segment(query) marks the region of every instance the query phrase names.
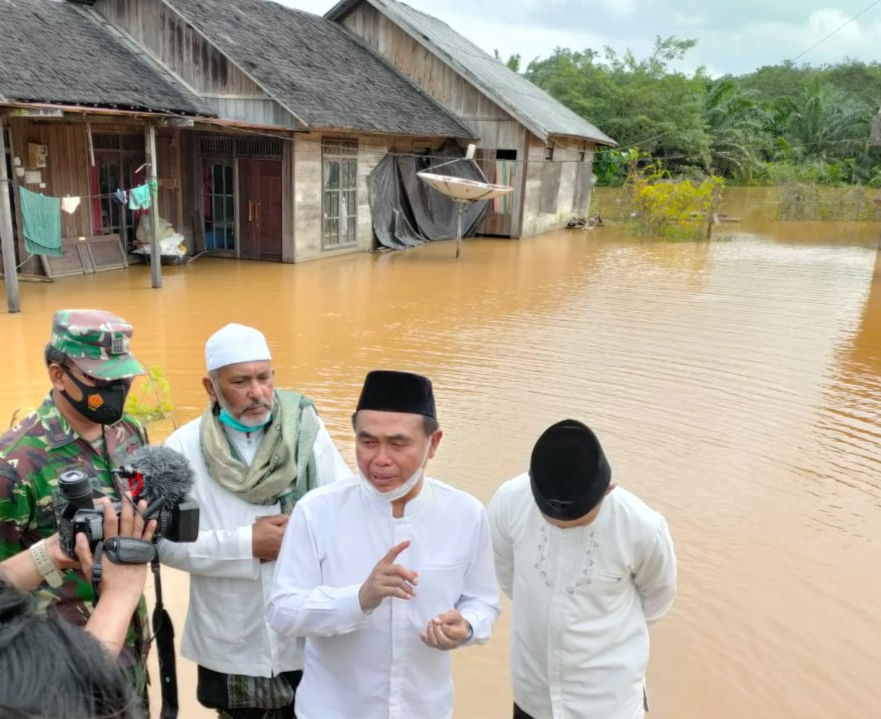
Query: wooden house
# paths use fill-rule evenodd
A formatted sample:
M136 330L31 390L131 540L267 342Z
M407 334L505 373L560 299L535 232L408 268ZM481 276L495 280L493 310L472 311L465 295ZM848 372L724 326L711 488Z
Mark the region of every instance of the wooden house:
M85 239L116 234L130 251L135 219L106 195L139 184L137 172L145 162L144 123L157 125L158 212L183 236L190 251L245 259L296 262L373 247L373 232L365 178L389 152L426 152L452 142L463 144L475 137L471 129L347 30L331 20L262 0L69 0L4 0L3 31L0 35L0 111L28 106L30 115L42 104L61 117L9 117L11 173L33 143L47 148L41 191L51 195L102 196L89 201L92 209L64 222L64 244L77 249ZM24 271L39 271L35 260L28 260ZM37 177L26 173L14 183Z
M126 266L135 215L110 197L117 188L131 188L146 181L147 126L159 122L157 149L160 176L159 207L174 207L181 192L173 180L178 174L175 145L179 130L169 126L170 121L212 115L194 94L155 65L145 61L119 37L108 32L101 21L74 4L44 0L3 0L0 40L0 111L6 163L16 245L15 261L22 273L54 277ZM23 242L20 188L49 196L82 198L78 208L71 213L62 212L62 257L29 254Z
M373 231L366 187L366 177L387 153L431 150L452 139L465 141L474 137L470 129L345 29L325 18L262 0L97 0L94 9L127 34L151 57L173 73L214 109L220 120L251 132L230 135L215 127L215 132L191 134L189 152L199 179L185 210L205 232L196 245L210 251L236 253L240 257L297 262L373 246ZM279 140L267 135L262 128L279 132Z
M494 201L480 230L483 234L516 238L559 228L575 215L584 216L589 205L593 154L598 145L615 146L615 142L583 118L460 35L447 24L395 0L341 0L325 17L344 25L447 108L454 112L479 138L478 156L487 179L515 186L513 201Z

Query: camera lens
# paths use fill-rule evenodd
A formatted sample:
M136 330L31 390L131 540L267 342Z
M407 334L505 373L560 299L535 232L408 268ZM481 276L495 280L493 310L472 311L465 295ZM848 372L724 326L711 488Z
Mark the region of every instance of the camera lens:
M59 488L62 496L71 504L81 509L89 509L94 507L93 498L93 489L89 477L83 471L74 469L63 472L58 477Z

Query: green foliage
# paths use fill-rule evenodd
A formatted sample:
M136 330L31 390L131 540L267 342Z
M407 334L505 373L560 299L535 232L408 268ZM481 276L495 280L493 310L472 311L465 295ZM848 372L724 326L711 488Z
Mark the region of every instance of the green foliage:
M581 52L559 49L549 59L532 61L525 72L526 77L597 126L626 149L638 144L646 154L664 161L673 171L680 165L705 165L709 157L709 140L704 130L703 112L701 103L702 79L670 71L669 64L682 58L696 43L692 40L679 40L671 38L657 39L652 55L639 61L629 52L621 57L608 47L602 55L592 50Z
M519 54L512 54L504 64L511 70L517 73L520 71L521 61L522 56ZM502 60L498 50L494 50L495 59L501 63Z
M881 209L874 201L877 197L877 192L860 187L840 188L820 185L815 183L788 182L780 186L780 201L778 205L777 219L810 221L823 220L848 221L881 221Z
M630 52L621 55L606 47L605 51L558 49L549 58L533 60L524 73L526 77L619 142L617 149L599 149L594 160L599 187L621 185L632 146L639 146L644 162L661 162L673 176L692 177L717 174L736 184L778 184L782 182L816 182L825 186L863 183L881 187L881 165L866 145L881 95L881 63L864 63L850 60L834 65L815 67L790 63L764 67L741 77L710 78L702 68L690 75L672 69L697 44L695 40L658 37L651 55L639 60Z
M170 397L170 385L159 367L151 368L146 377L138 385L140 390L137 394L134 389L129 393L126 403L125 411L145 423L165 418L171 415L173 407Z
M612 150L596 154L593 170L597 178L597 183L601 186L619 186L623 185L627 177L629 166L639 159L639 152L635 147L625 151Z
M639 169L634 162L628 175L627 185L635 219L635 228L639 234L667 240L700 240L709 238L714 213L718 206L724 181L721 177L715 176L704 177L699 180L683 179L674 180L660 165L650 165Z

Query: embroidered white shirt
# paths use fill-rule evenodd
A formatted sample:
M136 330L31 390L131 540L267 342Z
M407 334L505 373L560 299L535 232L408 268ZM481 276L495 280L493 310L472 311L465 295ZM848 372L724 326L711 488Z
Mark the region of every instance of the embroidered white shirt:
M421 492L405 506L404 517L393 519L391 505L366 491L357 476L313 491L298 503L287 528L270 599L269 622L281 636L306 636L304 675L297 692L295 711L299 719L448 719L452 713L451 653L424 645L419 636L432 618L455 607L472 626L474 644L487 641L500 610L488 521L483 505L471 495L426 477ZM409 600L388 598L367 616L360 608L359 589L379 560L394 546L408 539L412 542L396 562L419 573L415 597Z
M648 624L660 618L670 608L676 592L677 570L673 543L664 518L620 486L607 495L595 520L589 526L561 529L544 520L533 499L528 473L503 483L488 506L499 585L514 602L511 654L514 702L535 719L636 719L644 716L644 690L649 651Z

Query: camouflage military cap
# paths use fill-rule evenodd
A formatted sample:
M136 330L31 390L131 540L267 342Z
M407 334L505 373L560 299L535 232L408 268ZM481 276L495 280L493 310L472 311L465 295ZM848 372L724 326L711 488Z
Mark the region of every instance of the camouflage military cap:
M94 378L108 380L131 378L145 373L144 368L129 351L129 344L133 334L132 326L119 317L108 311L87 309L60 310L54 315L52 327L51 345L72 359L83 372Z

